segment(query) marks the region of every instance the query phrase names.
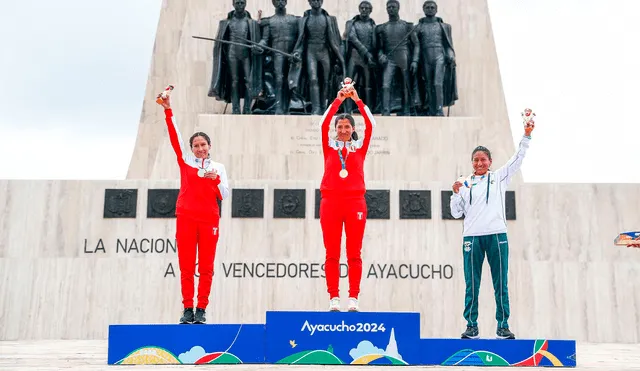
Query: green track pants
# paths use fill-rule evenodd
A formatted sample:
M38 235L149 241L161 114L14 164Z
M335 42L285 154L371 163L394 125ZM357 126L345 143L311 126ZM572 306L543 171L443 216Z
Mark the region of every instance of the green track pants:
M467 326L477 326L478 312L478 298L485 253L489 264L493 283L496 306L496 318L499 328L508 328L508 319L510 315L507 281L508 265L508 242L506 233L479 236L464 237L463 242L464 275L466 287L465 294L465 306L463 316L467 322Z

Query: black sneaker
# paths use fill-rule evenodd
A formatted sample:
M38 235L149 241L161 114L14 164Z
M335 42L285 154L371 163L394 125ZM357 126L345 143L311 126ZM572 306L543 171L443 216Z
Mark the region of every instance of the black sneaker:
M496 333L496 337L499 339L515 339L515 335L507 328L498 328Z
M479 334L478 327L476 326L467 326L466 330L465 332L461 334L461 338L464 339L475 339L479 338Z
M193 308L185 308L182 316L180 319L180 324L192 324L194 321L194 313Z
M205 310L200 308L196 308L194 324L202 324L206 323L206 319L205 314L206 314Z

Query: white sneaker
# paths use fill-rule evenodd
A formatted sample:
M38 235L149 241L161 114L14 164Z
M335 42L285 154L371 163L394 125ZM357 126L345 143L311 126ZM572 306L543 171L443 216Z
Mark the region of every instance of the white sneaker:
M331 299L330 298L330 302L329 309L331 311L340 311L340 298L336 297Z
M354 298L349 298L349 302L348 309L349 312L359 312L359 310L358 299Z

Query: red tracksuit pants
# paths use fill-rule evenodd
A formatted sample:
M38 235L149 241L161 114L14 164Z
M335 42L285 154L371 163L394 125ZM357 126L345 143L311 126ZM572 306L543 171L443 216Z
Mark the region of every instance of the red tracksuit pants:
M330 298L339 297L340 259L340 254L343 226L346 234L346 251L348 267L349 291L349 297L358 298L362 273L362 261L361 254L363 238L366 223L367 211L365 198L349 198L331 197L329 198L322 198L320 206L320 220L326 252L325 267L325 273L327 288Z
M184 308L193 308L194 300L194 281L196 262L196 252L198 257L198 269L199 279L197 301L197 308L206 309L209 302L209 297L213 275L216 248L219 237L219 218L212 222L200 222L183 215L177 215L176 235L179 265L181 278L181 289Z

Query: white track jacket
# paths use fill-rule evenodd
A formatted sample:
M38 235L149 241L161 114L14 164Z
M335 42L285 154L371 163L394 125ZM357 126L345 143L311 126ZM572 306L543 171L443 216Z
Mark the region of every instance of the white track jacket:
M513 176L520 168L530 143L530 137L523 136L516 152L506 164L494 172L488 171L486 176L471 188L465 185L460 188L458 194L454 193L450 199L450 207L452 216L457 219L464 215L463 232L463 237L487 235L502 233L506 233L507 229L505 211L505 194L508 186Z

